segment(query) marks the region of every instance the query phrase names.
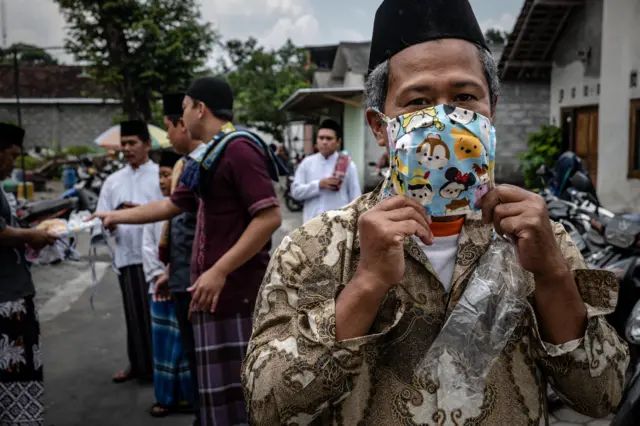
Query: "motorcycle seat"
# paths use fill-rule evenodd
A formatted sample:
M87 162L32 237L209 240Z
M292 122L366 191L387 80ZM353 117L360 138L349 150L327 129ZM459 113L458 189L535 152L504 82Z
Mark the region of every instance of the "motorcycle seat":
M65 199L47 200L33 202L23 207L25 215L34 216L42 216L55 213L56 212L65 209L72 208L78 203L77 199L73 198L69 198Z

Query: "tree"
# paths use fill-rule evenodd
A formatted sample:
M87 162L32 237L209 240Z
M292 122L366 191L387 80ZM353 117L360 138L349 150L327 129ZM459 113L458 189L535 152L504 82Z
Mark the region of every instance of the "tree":
M506 43L509 35L505 32L498 29L492 29L487 30L485 34L485 38L490 45L501 45Z
M3 63L12 63L14 51L17 51L19 62L28 64L39 65L49 65L56 64L59 62L42 48L31 44L21 43L15 43L5 49L0 49L0 53Z
M204 65L218 35L207 24L201 22L198 2L194 0L54 0L59 4L68 25L68 36L64 44L79 62L89 64L88 71L99 84L117 90L122 101L123 114L130 119L152 119L151 100L164 91L184 90L191 80L193 73Z
M226 41L225 48L228 57L222 61L220 71L227 79L234 91L236 120L241 123L271 135L278 141L283 141L288 118L284 111L279 110L279 106L298 89L309 87L315 70L307 65L306 51L298 48L289 40L277 50L269 50L259 45L256 39L250 38L246 41L232 40Z

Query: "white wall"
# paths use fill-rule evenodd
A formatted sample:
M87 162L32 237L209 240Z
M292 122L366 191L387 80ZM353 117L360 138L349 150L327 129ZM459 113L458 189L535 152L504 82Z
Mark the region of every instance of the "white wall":
M621 212L626 211L640 212L640 179L627 179L628 167L630 111L629 99L640 97L640 88L630 89L630 74L632 70L640 71L640 28L637 24L640 20L640 0L604 0L601 77L601 91L599 115L599 129L598 192L603 204L613 210Z
M585 66L581 61L576 61L564 66L553 65L551 80L550 107L550 115L551 123L557 126L561 126L561 109L567 107L577 107L582 106L597 105L600 99L597 88L600 83L600 77L595 77L585 76ZM564 97L562 102L560 102L560 91L564 90ZM584 85L588 86L588 95L584 96ZM572 89L575 88L575 98L572 97Z

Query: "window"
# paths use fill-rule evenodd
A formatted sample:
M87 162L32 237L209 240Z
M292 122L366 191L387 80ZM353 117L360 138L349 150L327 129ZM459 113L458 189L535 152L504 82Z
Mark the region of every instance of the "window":
M630 133L629 156L629 178L640 179L640 99L631 101L630 118Z

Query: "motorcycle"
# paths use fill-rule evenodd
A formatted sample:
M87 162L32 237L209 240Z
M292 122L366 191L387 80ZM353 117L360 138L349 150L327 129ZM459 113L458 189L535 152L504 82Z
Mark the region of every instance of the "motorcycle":
M68 219L73 212L78 210L80 203L79 197L70 197L52 200L32 201L24 201L18 204L16 211L17 220L21 227L26 228L35 227L45 220L52 219Z
M287 178L287 183L284 195L286 205L290 212L299 212L303 210L304 204L294 198L291 193L291 188L294 180L294 176L289 175Z

